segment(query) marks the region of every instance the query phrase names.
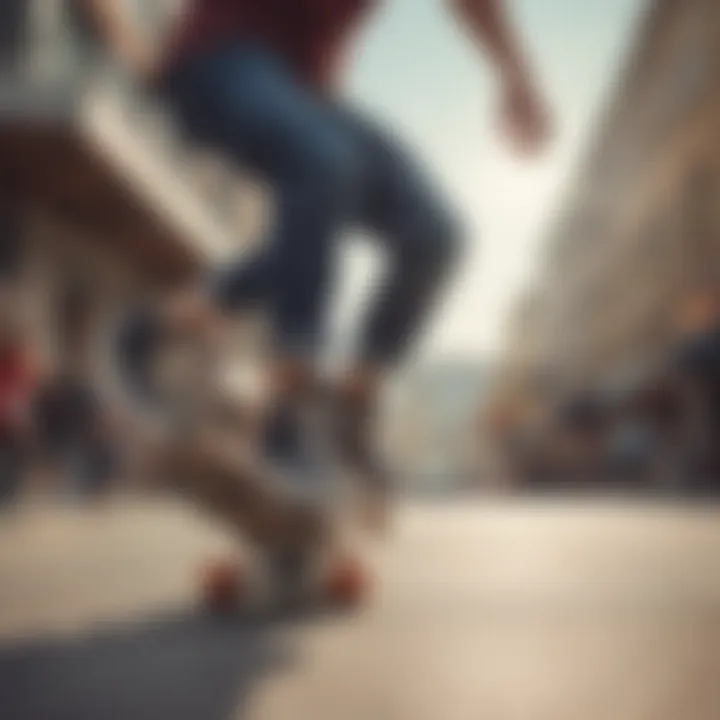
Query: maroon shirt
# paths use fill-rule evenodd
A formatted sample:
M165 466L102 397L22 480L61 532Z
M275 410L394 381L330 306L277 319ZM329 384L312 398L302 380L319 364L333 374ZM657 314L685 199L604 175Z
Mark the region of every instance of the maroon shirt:
M336 76L343 54L353 30L366 9L373 4L374 0L192 0L182 17L169 49L169 59L171 63L230 39L259 40L278 52L304 81L321 86L328 85Z

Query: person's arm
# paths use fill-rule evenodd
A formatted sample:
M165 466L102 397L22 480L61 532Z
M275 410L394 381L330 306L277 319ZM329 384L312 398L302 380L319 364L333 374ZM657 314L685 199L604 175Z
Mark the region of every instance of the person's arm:
M524 54L521 43L515 32L505 7L505 0L448 0L461 23L479 43L498 70L504 93L502 108L506 130L512 141L522 149L532 151L543 145L549 134L550 125L547 110L533 78L529 64Z
M527 65L521 50L520 45L509 20L503 0L450 0L450 4L462 23L481 44L488 55L494 62L505 80L511 83L528 76Z
M86 14L98 37L115 59L131 73L142 79L151 79L157 69L157 59L152 45L148 41L121 2L117 0L75 0Z

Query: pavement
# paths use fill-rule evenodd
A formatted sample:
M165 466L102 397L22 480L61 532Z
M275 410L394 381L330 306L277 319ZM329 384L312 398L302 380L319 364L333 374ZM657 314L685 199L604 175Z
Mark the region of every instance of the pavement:
M384 547L371 549L378 582L368 606L350 616L324 615L280 622L247 617L221 620L202 613L197 606L197 570L205 558L229 547L227 538L188 509L128 500L97 508L36 508L0 520L0 718L11 720L226 720L441 720L716 720L720 715L720 509L605 501L455 501L407 504L400 509L395 535Z

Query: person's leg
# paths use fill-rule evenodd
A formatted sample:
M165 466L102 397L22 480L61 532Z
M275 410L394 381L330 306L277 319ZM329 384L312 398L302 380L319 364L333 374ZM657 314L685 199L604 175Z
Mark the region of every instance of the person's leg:
M361 205L357 219L363 226L376 234L386 251L388 263L386 275L379 289L363 330L360 358L339 387L343 419L339 423L343 451L350 463L359 468L371 482L375 480L384 492L386 479L372 453L370 436L382 378L389 369L399 363L411 348L411 342L417 337L458 254L460 235L453 213L427 174L408 151L399 145L395 136L362 117L343 113L343 121L355 137L367 163Z
M462 238L455 212L428 172L414 156L412 151L399 143L396 135L357 115L348 120L368 163L368 170L359 217L360 223L376 233L387 253L388 270L366 322L363 336L361 361L362 367L386 368L396 365L403 360L418 337L440 291L458 257Z
M281 65L262 51L227 48L179 71L169 84L168 93L176 113L192 137L259 173L274 193L276 213L268 248L252 259L212 272L208 281L163 303L168 315L181 324L194 324L208 309L198 310L197 298L210 298L211 316L215 308L232 311L258 303L265 303L274 322L276 348L269 369L270 392L276 399L264 446L272 460L290 461L294 468L308 468L294 428L301 398L315 385L315 357L322 344L322 322L329 289L334 241L351 216L357 196L358 159L353 138L326 105L297 84ZM145 335L157 336L157 327ZM282 450L292 444L289 453Z
M274 55L259 47L236 44L220 48L188 62L169 77L164 91L173 112L191 138L258 172L268 183L274 196L276 210L269 244L255 257L212 271L207 283L183 289L162 305L161 313L175 325L203 326L212 320L215 309L236 310L261 302L267 305L274 324L277 356L276 382L279 394L307 381L312 372L315 355L322 342L322 326L331 270L334 239L349 217L356 195L358 159L350 136L322 102L301 86ZM142 328L142 322L128 335L143 336L138 344L145 348L161 333L158 327Z
M351 137L318 99L300 85L273 55L258 48L237 45L215 52L180 70L170 84L170 94L180 118L192 136L230 156L232 160L255 169L268 181L275 197L276 212L271 242L249 265L243 262L215 275L213 294L220 304L231 309L264 299L269 302L275 321L278 344L282 355L312 357L320 344L322 317L332 261L332 242L349 217L355 200L359 158Z

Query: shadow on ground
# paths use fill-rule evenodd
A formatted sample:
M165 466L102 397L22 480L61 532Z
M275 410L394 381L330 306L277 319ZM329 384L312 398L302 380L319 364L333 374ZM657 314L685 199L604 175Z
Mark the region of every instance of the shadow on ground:
M15 720L219 720L243 716L252 688L258 680L286 666L292 659L290 650L273 631L277 625L266 618L240 619L214 618L198 614L185 614L122 625L72 639L45 641L41 639L15 645L0 645L0 717Z

